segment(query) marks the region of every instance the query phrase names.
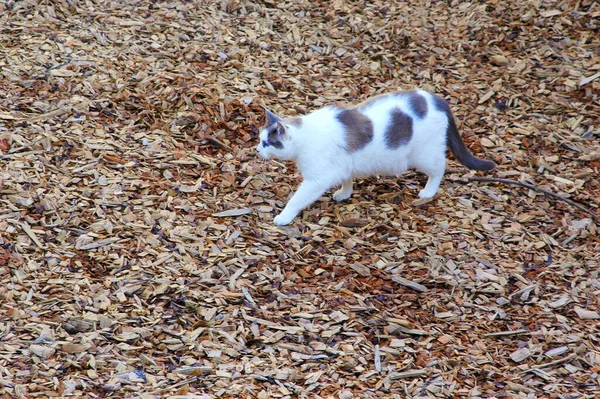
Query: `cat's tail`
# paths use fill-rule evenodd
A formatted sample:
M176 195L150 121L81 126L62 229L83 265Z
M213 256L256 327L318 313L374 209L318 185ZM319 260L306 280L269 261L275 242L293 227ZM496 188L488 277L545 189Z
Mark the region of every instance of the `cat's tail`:
M482 171L486 171L494 169L496 165L493 161L476 158L476 157L472 155L462 140L458 132L454 119L451 115L448 115L449 123L447 134L447 145L458 161L469 169Z

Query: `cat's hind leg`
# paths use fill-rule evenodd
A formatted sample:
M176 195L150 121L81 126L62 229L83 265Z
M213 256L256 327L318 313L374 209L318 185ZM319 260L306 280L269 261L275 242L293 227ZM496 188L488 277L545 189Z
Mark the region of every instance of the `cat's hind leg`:
M429 175L428 180L424 189L420 190L419 194L419 198L430 198L434 196L437 192L439 188L441 181L443 177L443 173L438 175Z
M352 179L348 179L343 181L341 186L332 196L335 201L342 201L348 199L351 195L353 191L353 184Z
M419 198L431 198L437 193L445 172L445 157L443 160L439 160L436 162L425 163L421 163L421 165L415 165L418 170L424 173L429 177L425 186L419 193Z

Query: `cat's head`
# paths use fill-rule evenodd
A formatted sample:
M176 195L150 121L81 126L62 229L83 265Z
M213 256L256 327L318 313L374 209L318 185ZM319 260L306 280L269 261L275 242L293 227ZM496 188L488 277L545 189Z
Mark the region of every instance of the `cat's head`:
M284 160L292 160L296 158L296 152L292 140L292 131L300 126L300 118L287 118L283 119L277 116L266 108L264 108L266 121L264 126L260 130L260 141L256 149L262 158L274 158Z

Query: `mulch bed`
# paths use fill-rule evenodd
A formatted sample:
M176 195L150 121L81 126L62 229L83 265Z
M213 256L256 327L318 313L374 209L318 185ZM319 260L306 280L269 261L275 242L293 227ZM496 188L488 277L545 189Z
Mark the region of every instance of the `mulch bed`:
M0 185L0 398L68 397L185 398L534 398L592 398L600 396L600 242L598 231L600 178L600 5L593 1L308 1L43 1L0 2ZM500 164L492 173L474 173L451 160L439 194L430 202L414 202L426 176L413 172L394 178L372 178L359 181L352 199L338 204L328 194L284 228L272 222L300 180L293 164L258 159L255 149L264 106L291 117L336 102L358 102L378 93L422 87L445 97L452 105L464 140L475 154ZM579 203L585 210L533 189L497 181L468 181L475 176L518 180Z

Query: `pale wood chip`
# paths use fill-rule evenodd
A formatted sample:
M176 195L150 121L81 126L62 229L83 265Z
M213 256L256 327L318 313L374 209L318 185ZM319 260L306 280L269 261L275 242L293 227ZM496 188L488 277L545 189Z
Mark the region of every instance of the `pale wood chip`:
M531 356L532 354L528 348L527 347L523 347L513 352L509 355L512 360L517 363L521 362Z
M409 280L403 277L397 276L398 275L393 275L392 277L392 281L415 290L419 292L426 292L428 291L427 287Z
M239 216L246 215L253 212L253 208L242 208L238 209L233 209L225 211L214 213L213 212L212 216L217 217L235 217Z
M600 319L600 313L596 311L580 308L582 307L576 306L575 305L574 310L578 317L583 320L589 320Z
M363 277L367 277L371 275L371 273L370 269L366 266L357 262L352 264L351 263L350 267Z
M414 378L422 376L429 374L429 370L411 370L411 371L392 373L389 374L388 377L392 381L400 379L410 378Z

